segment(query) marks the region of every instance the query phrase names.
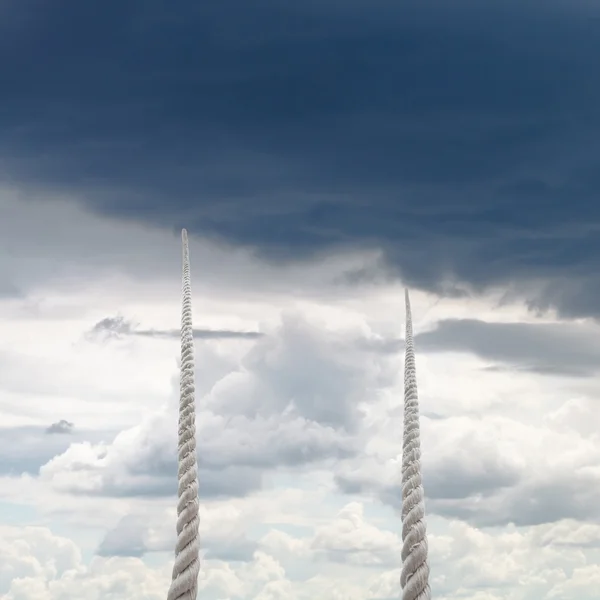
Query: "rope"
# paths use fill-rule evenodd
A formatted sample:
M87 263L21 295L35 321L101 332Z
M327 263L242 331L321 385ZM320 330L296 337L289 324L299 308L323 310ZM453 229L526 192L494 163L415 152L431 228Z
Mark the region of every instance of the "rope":
M404 401L404 429L402 471L402 558L403 562L401 576L402 600L431 600L431 593L429 583L428 547L426 533L424 498L421 475L421 464L419 412L411 310L408 289L405 293L406 309L406 347Z
M168 594L168 600L196 600L200 566L199 557L199 522L198 481L196 447L194 365L194 353L192 323L192 310L189 254L187 233L184 228L182 232L183 256L183 269L182 280L183 294L181 332L181 363L178 441L178 473L177 538L171 584Z

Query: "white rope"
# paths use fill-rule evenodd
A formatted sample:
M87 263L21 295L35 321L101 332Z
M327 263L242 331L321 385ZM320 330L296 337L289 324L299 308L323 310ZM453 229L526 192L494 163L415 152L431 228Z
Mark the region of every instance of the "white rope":
M196 449L194 361L189 253L187 233L185 228L182 232L183 256L183 295L181 333L181 363L178 441L178 473L177 538L171 584L168 594L168 600L196 600L200 566L199 557L199 520L198 481Z
M402 558L403 562L401 576L402 600L431 600L429 581L428 548L426 533L424 498L421 475L421 464L419 412L411 310L408 289L405 293L406 309L406 344L404 402L404 427L402 473Z

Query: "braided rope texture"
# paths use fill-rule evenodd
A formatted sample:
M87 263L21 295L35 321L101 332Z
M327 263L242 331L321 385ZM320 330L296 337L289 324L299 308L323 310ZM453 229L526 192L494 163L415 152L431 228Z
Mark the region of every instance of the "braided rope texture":
M401 576L402 600L431 600L429 580L428 547L426 533L424 495L421 474L421 462L419 412L411 310L408 289L405 293L406 309L406 342L404 400L404 426L402 472L402 558L403 562Z
M196 449L194 359L189 251L187 233L185 228L182 232L183 258L183 293L181 335L181 364L178 439L178 473L177 538L171 584L168 594L168 600L197 600L198 578L200 568L199 553L199 518L198 479Z

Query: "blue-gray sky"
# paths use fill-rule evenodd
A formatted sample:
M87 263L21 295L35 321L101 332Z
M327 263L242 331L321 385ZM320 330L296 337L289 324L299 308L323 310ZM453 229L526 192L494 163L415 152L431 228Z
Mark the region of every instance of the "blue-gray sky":
M19 185L74 193L87 206L102 213L215 236L250 247L275 260L296 260L333 245L383 247L389 266L413 286L431 290L514 285L536 308L558 308L566 316L596 315L600 253L598 235L600 176L600 82L596 63L600 48L600 6L586 0L518 1L368 0L303 2L225 0L201 2L110 0L94 5L76 0L6 0L2 6L0 30L0 166L5 179Z

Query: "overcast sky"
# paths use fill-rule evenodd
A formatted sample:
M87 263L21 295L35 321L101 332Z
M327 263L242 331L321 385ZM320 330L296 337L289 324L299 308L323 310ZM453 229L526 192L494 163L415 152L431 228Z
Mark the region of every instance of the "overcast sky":
M600 587L600 158L600 4L591 0L302 0L137 1L5 0L0 5L0 594L1 600L164 600L170 580L175 540L177 418L182 226L190 232L196 361L202 564L199 598L212 600L392 600L400 595L400 492L405 287L411 288L421 412L423 462L433 595L437 600L597 600Z

